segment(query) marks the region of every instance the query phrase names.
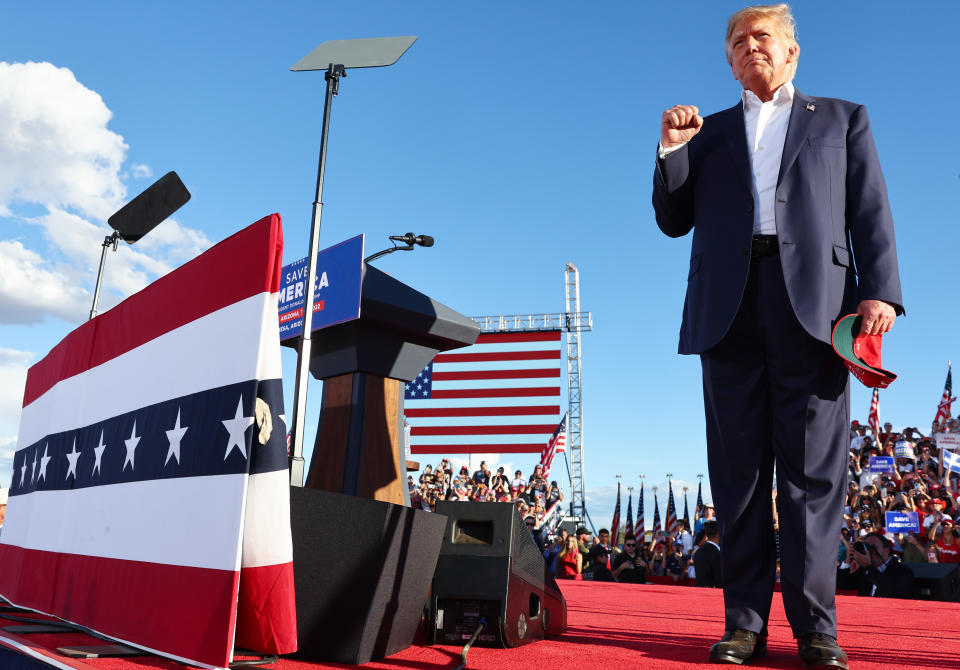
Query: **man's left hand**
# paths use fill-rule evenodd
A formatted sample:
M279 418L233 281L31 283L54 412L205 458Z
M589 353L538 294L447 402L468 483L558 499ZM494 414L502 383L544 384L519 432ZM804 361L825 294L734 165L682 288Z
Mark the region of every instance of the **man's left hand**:
M861 335L881 335L891 330L897 313L890 304L880 300L867 299L859 302L856 314L863 316L860 332Z

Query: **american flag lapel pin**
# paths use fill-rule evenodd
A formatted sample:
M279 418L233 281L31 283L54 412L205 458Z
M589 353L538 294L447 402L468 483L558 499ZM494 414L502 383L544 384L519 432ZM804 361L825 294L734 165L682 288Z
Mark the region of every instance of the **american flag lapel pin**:
M815 110L815 105L812 103L807 103L806 106L806 110L812 112L816 111Z

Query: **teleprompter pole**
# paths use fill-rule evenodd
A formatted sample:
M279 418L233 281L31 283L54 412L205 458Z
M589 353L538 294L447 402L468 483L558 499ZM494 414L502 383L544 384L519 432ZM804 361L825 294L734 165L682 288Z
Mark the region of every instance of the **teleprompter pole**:
M97 315L98 305L98 301L101 287L105 264L106 255L108 248L112 246L113 250L117 250L118 241L120 237L116 230L112 235L106 236L102 245L102 250L98 273L95 288L92 305L89 318L91 320Z
M331 107L333 98L338 94L339 78L346 75L344 66L331 63L325 73L326 91L323 113L319 160L315 199L313 203L311 229L307 266L303 329L297 348L298 352L291 440L290 477L290 485L302 487L304 480L303 438L312 343L312 320L315 291L316 256L318 251L319 235L321 224L323 187Z

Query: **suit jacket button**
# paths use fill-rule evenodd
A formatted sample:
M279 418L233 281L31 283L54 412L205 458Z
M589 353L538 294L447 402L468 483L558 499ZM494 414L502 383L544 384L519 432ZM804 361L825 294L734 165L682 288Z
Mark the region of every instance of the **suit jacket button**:
M742 252L744 255L748 255L750 252L750 248L746 247L744 247L742 248Z

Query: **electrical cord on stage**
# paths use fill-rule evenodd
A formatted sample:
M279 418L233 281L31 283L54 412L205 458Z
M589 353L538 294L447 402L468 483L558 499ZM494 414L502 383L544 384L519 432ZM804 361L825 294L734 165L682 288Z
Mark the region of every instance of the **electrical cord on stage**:
M243 660L235 660L229 664L229 668L233 668L252 667L271 664L279 661L278 655L268 655L243 649L235 648L234 655L253 656L257 656L260 658Z
M482 618L478 623L476 629L470 639L464 647L461 653L461 663L453 668L452 670L465 670L467 661L467 653L487 624L486 618Z

